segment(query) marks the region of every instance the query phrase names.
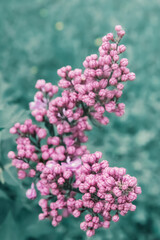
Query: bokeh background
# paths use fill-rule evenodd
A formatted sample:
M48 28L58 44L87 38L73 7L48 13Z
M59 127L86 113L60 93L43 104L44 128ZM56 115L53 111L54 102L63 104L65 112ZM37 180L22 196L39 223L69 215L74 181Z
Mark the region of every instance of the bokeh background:
M7 151L16 149L13 139L8 132L10 127L17 121L23 122L29 115L28 104L33 98L35 91L34 86L37 79L43 78L57 85L58 78L57 69L68 64L73 66L73 68L82 67L82 62L88 54L97 53L100 42L100 38L108 32L113 32L115 24L121 24L127 33L123 41L127 46L127 51L123 56L129 58L129 68L136 73L137 78L135 82L126 83L123 99L126 105L126 113L122 118L118 118L114 115L110 116L110 125L91 131L88 147L92 152L99 150L103 152L103 157L109 161L111 166L119 166L127 168L128 173L137 177L143 192L136 201L137 211L129 213L117 223L112 223L110 230L98 230L93 240L110 240L114 239L121 240L160 240L160 234L160 103L160 49L159 45L160 37L160 0L149 1L145 0L136 0L132 1L122 0L32 0L0 0L0 7L0 239L5 240L75 240L83 240L87 239L84 232L80 230L79 226L81 219L70 218L63 221L57 228L53 228L50 222L46 221L39 222L37 217L40 210L36 202L28 201L25 196L26 186L17 179L16 170L11 166L10 161L7 157Z

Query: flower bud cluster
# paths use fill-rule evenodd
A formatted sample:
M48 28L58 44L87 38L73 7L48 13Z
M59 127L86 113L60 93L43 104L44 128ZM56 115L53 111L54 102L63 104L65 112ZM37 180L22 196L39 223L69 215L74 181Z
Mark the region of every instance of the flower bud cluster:
M83 109L81 107L77 107L77 101L75 100L76 96L76 93L70 93L69 91L65 91L62 93L62 97L58 97L52 100L49 105L49 110L47 111L47 115L50 123L56 125L57 129L57 133L61 135L66 134L70 135L70 139L75 139L76 142L82 143L86 142L89 138L85 135L84 131L88 131L92 129L88 122L88 118L85 114Z
M32 114L38 122L42 122L43 121L45 116L47 112L47 110L48 104L50 100L58 91L58 87L50 83L46 83L45 80L41 79L39 80L38 80L35 87L39 90L35 95L34 98L34 102L31 102L29 106Z
M105 125L110 122L105 112L113 112L118 116L123 116L125 107L124 103L117 103L122 94L123 86L123 82L135 80L135 75L127 67L129 61L125 58L120 59L120 54L126 50L125 45L118 45L125 32L119 24L115 29L117 33L116 39L111 32L102 38L102 44L99 49L100 56L93 54L85 59L83 64L85 68L83 72L81 69L72 70L71 66L67 66L58 70L58 74L61 78L58 85L64 89L61 96L51 99L58 91L58 87L46 82L42 79L37 81L36 87L39 91L35 94L34 101L30 103L30 107L31 113L40 124L46 126L43 128L33 124L31 119L27 119L24 124L16 123L10 130L10 134L17 134L17 153L10 151L7 156L12 159L12 163L18 171L18 178L21 179L28 177L32 178L31 186L26 193L27 198L34 199L37 197L37 191L39 191L40 199L39 204L43 211L39 215L39 220L50 219L53 226L57 226L61 222L63 218L72 215L77 218L86 211L85 220L80 224L80 228L85 231L88 237L95 235L95 230L102 227L109 228L111 221L117 222L120 215L124 216L129 211L135 211L136 207L133 202L141 192L141 188L137 186L137 179L126 174L125 168L110 167L106 160L100 161L102 153L97 151L92 155L83 143L87 142L88 138L84 132L92 130L89 120L94 123L97 121L101 124Z
M105 160L98 162L101 156L101 153L97 152L94 154L86 154L82 156L82 166L77 170L76 175L76 182L74 183L74 187L77 187L82 194L83 207L87 208L91 214L89 215L87 214L85 218L85 222L81 223L81 229L87 232L88 237L92 230L93 235L96 229L102 227L109 228L111 221L117 222L119 219L119 215L125 216L128 211L135 211L136 206L131 203L137 198L137 195L141 193L141 188L137 186L137 179L126 174L126 169L122 168L113 167L109 167L109 163ZM94 216L98 217L95 225Z
M121 96L123 92L122 91L124 87L123 82L135 80L135 74L131 72L127 66L129 61L125 58L120 59L120 54L124 52L127 48L123 45L119 45L120 40L121 40L125 33L121 26L117 25L115 29L117 33L117 38L114 38L112 33L108 34L102 38L102 44L99 48L99 52L100 56L94 54L87 56L83 64L85 68L84 72L80 69L72 70L71 66L67 66L60 69L57 72L61 79L59 82L59 86L66 89L69 89L71 93L76 95L76 101L84 104L87 108L90 115L95 119L102 124L109 124L109 119L103 114L106 112L110 113L113 112L118 116L123 116L125 107L124 103L118 103L118 101Z
M52 220L52 225L57 226L64 216L65 218L70 214L77 218L85 211L91 212L85 216L85 221L80 224L80 228L86 232L87 236L91 236L94 235L96 229L103 227L108 229L111 221L116 222L119 220L119 215L125 216L128 211L135 211L136 207L132 202L137 198L137 195L141 193L141 188L137 186L137 179L126 174L126 168L109 167L107 160L99 161L102 155L101 151L93 154L84 154L81 159L83 164L77 168L76 172L74 172L62 165L58 164L53 161L48 161L45 166L43 166L39 181L37 183L37 188L40 192L42 196L48 196L47 199L40 200L40 205L43 212L39 215L39 219L42 220L48 218ZM76 181L72 180L75 173ZM82 193L81 199L77 193Z
M31 119L27 119L24 123L24 124L17 123L10 129L10 133L13 134L17 134L18 136L16 140L17 146L17 153L11 151L8 153L8 157L12 159L12 165L16 167L18 171L18 177L19 179L23 179L27 177L31 177L32 178L36 176L36 172L35 165L40 161L39 154L39 145L41 140L47 136L47 131L44 129L37 126L33 124Z

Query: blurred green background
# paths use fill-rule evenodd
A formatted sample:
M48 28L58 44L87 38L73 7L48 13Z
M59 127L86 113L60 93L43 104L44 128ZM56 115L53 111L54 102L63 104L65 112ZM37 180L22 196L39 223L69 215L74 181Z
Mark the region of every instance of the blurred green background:
M122 118L118 118L114 115L110 116L111 124L101 129L95 129L91 132L88 147L92 152L99 150L103 152L103 158L108 160L111 166L119 166L127 168L128 173L137 177L143 192L136 201L137 211L129 213L117 223L112 223L109 230L98 230L93 240L110 240L114 239L121 240L160 240L160 131L160 49L159 45L160 37L160 0L149 1L145 0L136 0L132 1L122 0L36 0L0 0L0 140L0 239L5 240L83 240L87 239L84 232L80 230L79 226L81 219L70 218L63 221L57 228L53 228L50 222L46 221L39 222L37 217L40 210L36 202L32 202L26 199L25 194L26 186L21 184L16 175L16 170L10 166L10 162L7 156L7 151L16 149L13 138L8 132L10 127L17 121L23 122L29 115L28 104L33 98L35 91L34 86L37 79L43 78L57 85L58 78L57 69L68 64L73 66L73 68L82 67L82 62L88 54L97 53L100 38L108 32L113 32L115 24L121 24L127 33L123 41L127 46L127 51L123 56L129 58L129 68L136 73L137 78L135 82L129 82L125 87L123 99L126 105L126 113Z

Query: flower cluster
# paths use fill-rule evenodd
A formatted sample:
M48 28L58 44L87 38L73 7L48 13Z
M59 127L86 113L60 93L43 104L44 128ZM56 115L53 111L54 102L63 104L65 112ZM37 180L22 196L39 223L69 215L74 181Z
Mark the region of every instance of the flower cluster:
M19 179L23 179L27 177L35 177L36 173L36 169L34 167L39 160L39 151L40 141L44 138L46 137L47 133L45 129L40 128L37 126L32 124L32 120L31 119L27 119L24 124L17 123L10 129L10 133L19 135L18 136L17 140L16 138L17 148L17 154L12 151L8 152L8 157L12 159L12 165L16 167L18 170L18 177Z
M43 121L47 111L46 110L50 100L58 91L58 87L53 85L50 83L46 83L45 80L41 79L42 80L37 81L36 86L35 86L38 90L34 97L34 102L31 102L30 105L30 109L32 114L35 118L36 120L40 122Z
M72 70L71 66L64 67L58 70L58 75L62 78L59 82L59 86L66 89L69 89L71 96L72 96L74 92L74 102L76 98L77 103L81 102L86 105L88 110L88 114L90 115L100 123L105 125L109 123L109 119L104 116L105 111L109 113L114 112L118 116L122 116L124 113L125 105L116 101L121 97L123 88L124 88L123 82L135 80L135 74L131 72L127 67L129 61L125 58L123 58L119 61L120 56L127 48L123 45L118 45L121 39L125 33L121 26L116 26L115 29L117 33L117 38L114 38L112 33L108 34L102 38L102 44L99 49L100 57L96 54L92 54L91 56L87 56L83 64L85 68L84 72L80 69Z
M17 153L10 151L7 156L12 159L12 163L17 169L19 179L24 179L29 176L32 179L31 186L26 193L27 198L35 200L38 191L40 198L39 204L43 210L39 215L39 220L50 219L53 226L57 226L63 218L72 215L77 218L85 212L85 220L80 224L80 228L86 232L87 236L91 237L95 234L95 230L102 227L109 228L111 221L117 222L120 215L124 216L129 211L133 211L137 208L132 203L141 192L141 188L137 186L137 179L126 174L125 168L110 167L106 160L101 161L102 153L97 151L92 155L84 144L88 139L85 132L92 129L89 120L93 123L97 123L105 125L109 123L107 114L114 112L118 117L124 114L125 104L119 102L124 87L123 82L135 80L135 75L127 67L129 61L125 58L120 59L120 54L126 50L125 46L119 44L125 33L121 26L119 25L115 27L117 35L115 38L111 32L102 38L102 44L99 49L99 55L93 54L87 57L83 63L85 70L78 69L72 70L71 66L67 66L58 70L58 75L62 78L57 85L64 89L61 95L53 99L53 97L58 91L58 87L46 82L42 79L37 81L36 86L38 90L34 98L34 102L30 102L30 110L36 121L41 123L45 127L40 127L32 123L32 119L27 119L24 124L16 123L10 130L10 134L17 134Z
M80 192L82 193L83 207L88 209L88 211L92 214L88 215L88 213L85 218L86 222L82 222L80 226L82 230L87 231L87 235L90 236L94 235L96 229L102 227L109 228L111 220L115 222L119 221L119 215L124 216L129 211L135 211L136 206L131 203L137 198L137 194L141 194L141 188L137 186L137 179L126 174L126 169L114 167L110 167L106 160L99 162L99 160L102 154L99 151L94 154L86 154L82 156L83 165L78 169L76 177L76 181L73 187L78 187Z

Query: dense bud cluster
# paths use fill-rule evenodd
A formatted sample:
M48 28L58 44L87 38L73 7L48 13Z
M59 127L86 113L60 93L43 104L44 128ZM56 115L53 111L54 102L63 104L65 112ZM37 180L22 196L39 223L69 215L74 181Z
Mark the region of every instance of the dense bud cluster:
M67 66L58 70L58 74L61 78L58 84L63 90L61 96L52 98L58 91L58 87L46 82L42 79L37 81L36 86L38 90L34 98L34 102L30 102L30 109L37 122L41 122L45 127L39 127L32 123L32 119L27 119L24 124L16 123L10 130L10 134L17 134L17 153L10 151L7 156L12 159L12 163L17 169L19 179L24 179L29 176L32 180L31 187L27 190L26 195L28 199L36 199L38 190L40 197L39 204L43 211L39 215L39 220L50 219L53 226L57 226L61 222L63 218L72 215L77 218L85 212L85 220L80 224L80 228L86 232L87 236L91 237L95 234L95 230L102 227L109 228L111 221L117 222L120 215L124 216L129 211L135 211L136 207L133 202L141 192L141 188L137 186L137 179L126 174L125 168L110 167L106 160L101 161L102 153L97 151L91 154L85 145L81 145L89 140L85 132L91 130L92 128L88 121L105 125L110 122L106 114L114 112L118 117L124 114L125 104L119 102L124 87L123 82L135 80L135 75L127 67L129 61L125 58L120 59L120 54L126 50L126 46L118 44L125 33L121 26L119 25L115 27L117 34L116 39L111 32L102 38L102 44L99 49L99 55L93 54L87 57L83 63L85 70L78 69L72 70L71 66Z
M126 49L124 45L118 45L124 33L124 32L119 25L118 28L116 26L117 35L118 35L117 39L113 39L113 34L110 33L102 38L102 44L99 49L100 57L96 54L92 54L91 56L87 56L83 64L85 68L84 72L80 69L72 70L71 66L64 67L58 70L58 75L62 78L59 83L60 88L70 89L71 98L74 92L74 101L79 102L81 101L87 106L88 112L91 116L102 124L108 124L109 120L108 118L104 116L105 110L109 113L114 112L118 116L122 116L124 113L125 105L122 103L117 103L118 99L121 97L123 88L124 87L123 82L135 80L135 74L131 72L127 67L129 61L125 58L123 58L119 61L120 56Z
M45 116L47 112L46 110L50 100L58 91L58 87L53 85L50 83L46 83L45 80L41 79L42 80L38 80L35 87L39 90L35 95L34 98L34 102L31 102L30 105L30 109L32 114L35 118L36 120L40 122L43 121Z
M122 168L113 167L109 167L108 161L104 160L98 163L100 156L101 158L101 153L97 152L94 154L86 154L82 156L83 165L78 169L76 177L76 181L73 187L78 187L80 192L82 193L83 206L88 209L91 214L88 221L88 214L86 222L81 223L81 229L87 231L87 235L93 235L95 230L96 229L101 227L108 228L111 220L115 222L119 221L119 215L124 216L129 211L135 211L136 206L131 203L137 198L137 194L141 194L141 188L137 186L137 179L126 174L126 169ZM95 224L94 218L97 219Z

